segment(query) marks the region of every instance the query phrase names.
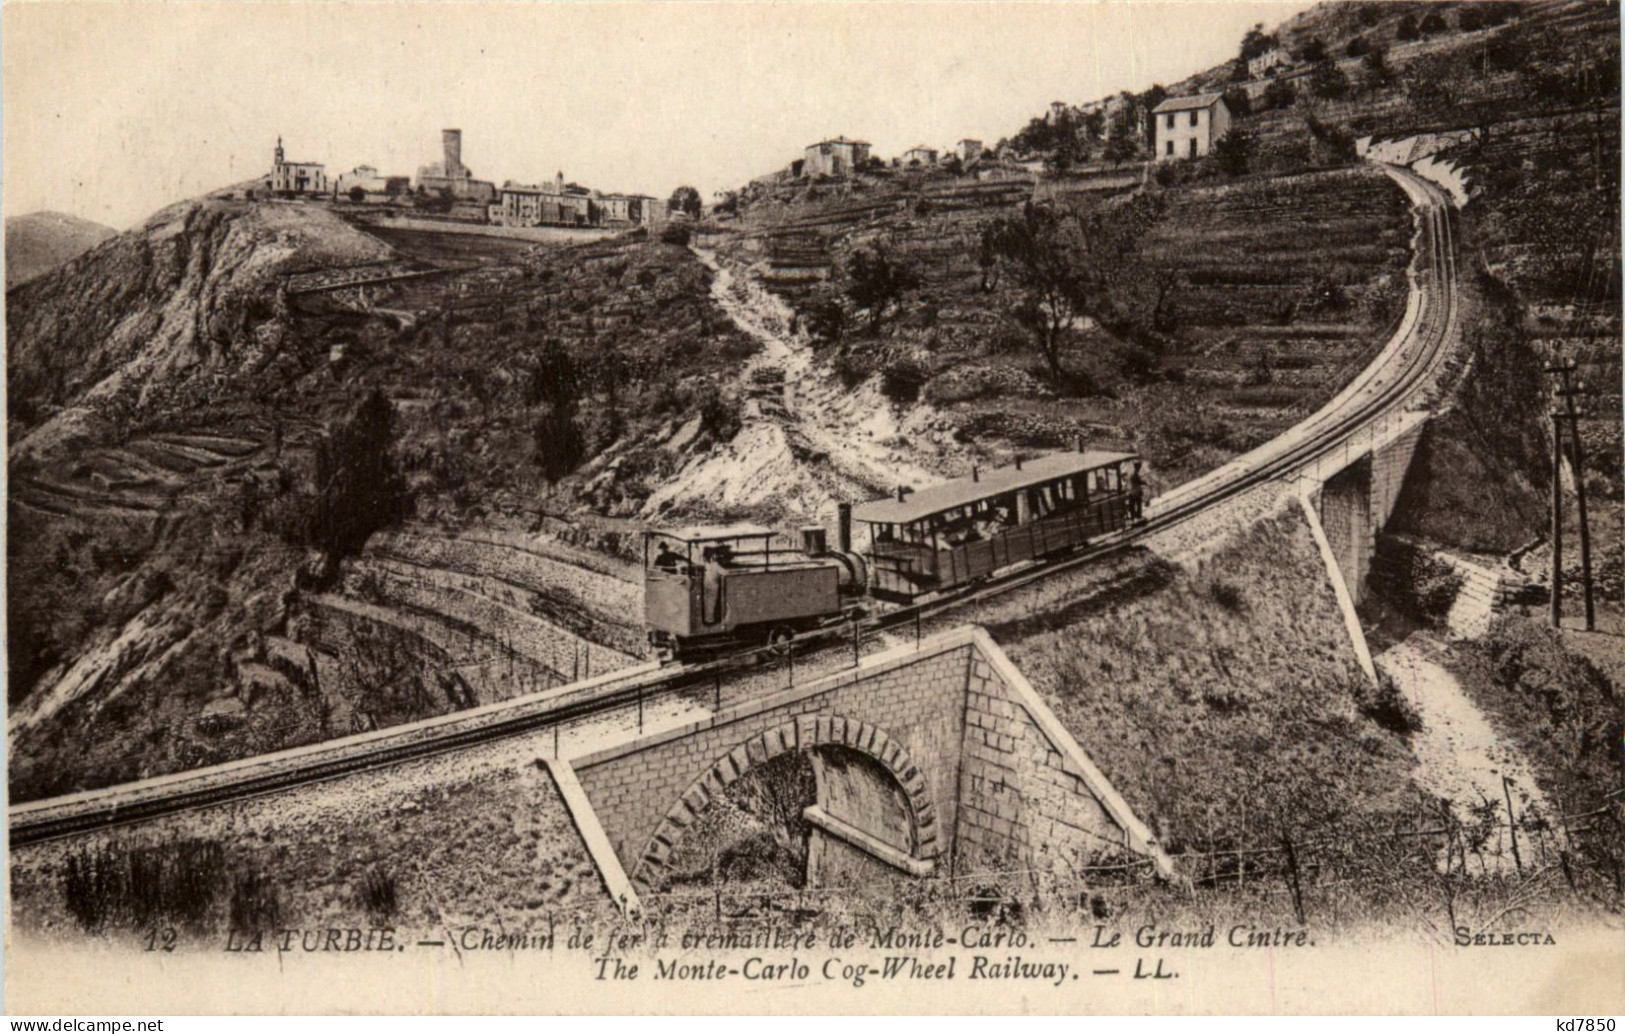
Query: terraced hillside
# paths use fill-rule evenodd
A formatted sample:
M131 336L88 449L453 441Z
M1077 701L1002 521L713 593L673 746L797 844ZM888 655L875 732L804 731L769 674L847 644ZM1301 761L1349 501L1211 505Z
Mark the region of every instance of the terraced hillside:
M756 204L719 252L790 302L806 326L833 300L851 309L841 294L853 255L876 250L904 264L921 278L896 315L871 335L855 317L839 344L823 337L819 349L848 383L871 380L892 394L906 425L920 435L968 441L995 449L1065 446L1078 434L1103 445L1137 447L1152 460L1154 484L1171 486L1265 440L1329 397L1378 347L1402 309L1410 225L1402 195L1373 168L1355 168L1150 191L1159 216L1141 244L1147 278L1168 285L1158 304L1161 329L1149 340L1126 340L1090 323L1072 331L1062 361L1068 376L1058 382L1046 369L1020 319L1020 293L1008 278L989 277L978 259L982 232L1035 197L1034 183L1014 179L982 183L942 176L888 195ZM1042 184L1036 196L1059 203L1097 204L1141 183L1132 176Z
M10 687L13 797L24 799L187 768L496 701L639 661L644 646L627 565L615 555L634 541L624 520L680 461L670 445L702 451L727 438L736 405L725 388L755 343L735 330L707 293L711 273L683 246L633 238L555 249L497 239L355 229L319 206L208 200L178 207L66 268L11 293ZM364 461L390 473L400 495L333 498L358 461L337 452L369 396L384 399L383 451ZM331 537L334 512L368 532L389 525L357 552Z

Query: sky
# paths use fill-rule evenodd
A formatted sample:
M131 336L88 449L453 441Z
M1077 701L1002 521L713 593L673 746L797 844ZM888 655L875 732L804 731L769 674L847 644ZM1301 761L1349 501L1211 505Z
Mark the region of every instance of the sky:
M1073 103L1174 81L1232 57L1248 25L1276 25L1308 2L960 2L533 3L168 3L151 0L93 3L10 0L4 12L4 209L8 216L49 208L126 229L170 203L266 174L279 133L291 159L324 161L331 176L365 163L407 176L440 157L440 129L462 128L464 162L482 179L538 182L562 170L567 179L601 189L667 196L680 184L695 185L705 197L785 166L809 143L840 134L867 140L885 157L919 143L942 147L969 136L993 145L1058 99Z

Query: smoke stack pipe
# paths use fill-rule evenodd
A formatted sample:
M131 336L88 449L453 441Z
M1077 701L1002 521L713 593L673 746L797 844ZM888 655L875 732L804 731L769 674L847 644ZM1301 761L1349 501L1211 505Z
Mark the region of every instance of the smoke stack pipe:
M973 464L972 473L973 482L979 482L979 467Z
M1015 461L1014 465L1016 470L1019 471L1022 469L1022 457L1020 453L1015 454Z
M896 491L896 495L897 501L901 502L905 501L905 486L899 485Z
M850 553L852 549L852 504L843 502L838 504L838 542L839 550L843 553Z

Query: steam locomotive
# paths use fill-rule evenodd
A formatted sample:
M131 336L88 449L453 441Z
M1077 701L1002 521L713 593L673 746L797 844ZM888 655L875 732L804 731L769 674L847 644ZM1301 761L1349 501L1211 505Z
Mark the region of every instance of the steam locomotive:
M981 582L1006 569L1062 555L1143 519L1142 461L1136 454L1083 450L1042 456L915 491L900 488L897 494L859 505L840 504L836 549L830 550L824 527L803 527L797 548L773 548L777 533L760 525L740 524L647 531L644 536L645 617L649 640L662 659L705 659L738 648L789 642L797 635L860 618L874 605L918 603ZM853 522L863 525L866 540L859 551L853 544Z

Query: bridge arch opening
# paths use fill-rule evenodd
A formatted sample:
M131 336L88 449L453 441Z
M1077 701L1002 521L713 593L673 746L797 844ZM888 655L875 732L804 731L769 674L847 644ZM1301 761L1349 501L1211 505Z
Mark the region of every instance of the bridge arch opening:
M634 867L633 878L645 890L658 891L676 882L729 881L782 875L791 886L842 878L874 864L917 875L928 871L939 852L935 804L925 775L897 740L881 728L848 719L806 716L757 734L716 760L666 813Z

